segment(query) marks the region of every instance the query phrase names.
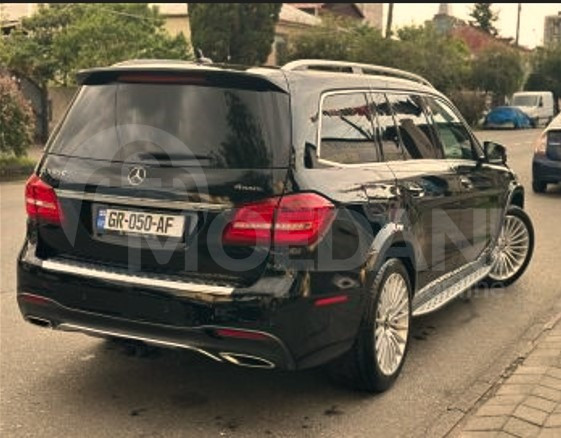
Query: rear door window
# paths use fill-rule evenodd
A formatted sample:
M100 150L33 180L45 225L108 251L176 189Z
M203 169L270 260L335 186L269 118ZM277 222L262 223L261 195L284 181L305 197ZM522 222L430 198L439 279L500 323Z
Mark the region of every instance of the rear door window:
M323 100L321 111L320 146L320 159L335 163L348 164L360 164L378 161L378 154L372 122L372 112L365 93L357 92L351 93L328 95Z
M201 165L205 167L232 168L266 168L287 166L290 140L289 104L287 94L280 92L179 84L127 83L112 82L108 84L83 86L59 131L53 139L48 152L62 155L120 162L151 162L169 165Z
M421 97L417 95L405 94L388 94L387 96L394 114L399 136L405 151L407 158L416 159L429 159L438 157L438 148L425 110L423 101Z
M444 158L451 159L476 159L477 155L477 148L469 132L463 123L450 106L438 99L427 96L425 99L430 112L435 130L439 138L443 150Z
M403 147L399 135L389 101L384 93L371 93L372 108L375 108L375 125L378 132L378 137L381 149L382 156L384 161L389 161L404 160L410 158L407 152Z

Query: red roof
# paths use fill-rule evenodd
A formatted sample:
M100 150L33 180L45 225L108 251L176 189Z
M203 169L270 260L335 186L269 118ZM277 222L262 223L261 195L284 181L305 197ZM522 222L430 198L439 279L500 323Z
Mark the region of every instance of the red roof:
M456 26L452 31L452 34L465 42L471 53L477 53L492 45L509 45L504 42L481 30L469 25Z
M364 18L364 15L360 7L355 3L291 3L292 6L301 9L309 9L328 10L335 13L340 12L342 7L349 7L353 9L354 13L357 17ZM343 13L343 15L349 15L344 13Z

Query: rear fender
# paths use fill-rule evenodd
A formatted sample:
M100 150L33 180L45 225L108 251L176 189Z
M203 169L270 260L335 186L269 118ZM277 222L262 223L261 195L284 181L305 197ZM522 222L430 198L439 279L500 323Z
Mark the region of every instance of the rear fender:
M377 234L370 248L366 265L367 272L377 272L388 258L398 258L404 260L407 268L410 273L410 279L414 289L417 282L417 272L421 269L422 259L420 247L414 238L405 231L404 226L400 224L391 223L384 226Z

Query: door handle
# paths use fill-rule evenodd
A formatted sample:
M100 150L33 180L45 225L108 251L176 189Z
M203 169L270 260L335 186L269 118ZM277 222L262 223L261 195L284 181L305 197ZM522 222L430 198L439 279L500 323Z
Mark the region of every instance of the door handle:
M418 185L409 185L405 187L408 193L409 192L412 196L417 197L421 197L425 195L425 191L424 188Z
M473 184L471 180L467 177L461 176L460 179L460 183L463 188L471 190L472 188L473 190Z

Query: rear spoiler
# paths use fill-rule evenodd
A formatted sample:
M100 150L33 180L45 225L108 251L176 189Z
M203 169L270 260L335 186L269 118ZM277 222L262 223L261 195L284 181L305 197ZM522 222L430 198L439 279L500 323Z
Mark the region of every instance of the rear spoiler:
M83 70L77 73L76 78L79 85L98 85L116 82L135 83L168 83L198 85L253 90L258 91L271 91L288 93L288 86L283 73L279 70L255 69L261 71L265 71L269 74L252 73L246 70L241 71L191 64L187 69L184 65L179 68L170 68L170 66L121 66Z

